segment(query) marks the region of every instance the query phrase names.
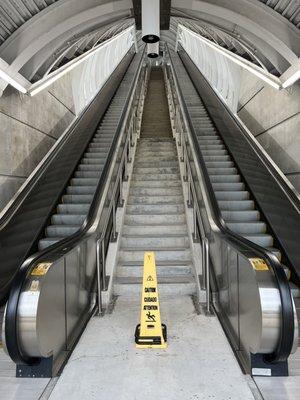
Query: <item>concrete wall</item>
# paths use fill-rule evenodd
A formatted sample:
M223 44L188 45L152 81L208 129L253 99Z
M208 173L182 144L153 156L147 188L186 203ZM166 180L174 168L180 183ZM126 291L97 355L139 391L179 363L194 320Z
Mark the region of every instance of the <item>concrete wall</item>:
M21 94L9 86L0 99L0 212L14 194L68 126L75 118L71 79L68 74L56 82L46 90L33 97L26 96Z
M300 84L295 84L291 89L279 91L266 84L247 71L243 70L241 81L238 111L239 116L283 172L300 193Z

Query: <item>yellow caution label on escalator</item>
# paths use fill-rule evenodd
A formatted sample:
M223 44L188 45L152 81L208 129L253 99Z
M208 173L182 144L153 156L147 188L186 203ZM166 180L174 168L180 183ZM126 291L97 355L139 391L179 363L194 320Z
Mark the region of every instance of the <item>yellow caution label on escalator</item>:
M35 266L31 272L31 275L34 276L41 276L45 275L48 271L52 263L39 263L36 267Z
M254 269L258 271L265 271L269 270L269 268L265 261L263 259L257 258L250 258L249 260L251 263Z
M153 252L145 252L144 257L143 286L142 289L141 314L141 323L137 326L135 334L136 348L167 348L166 338L167 338L165 325L161 323L158 293L157 275L156 272L155 256Z

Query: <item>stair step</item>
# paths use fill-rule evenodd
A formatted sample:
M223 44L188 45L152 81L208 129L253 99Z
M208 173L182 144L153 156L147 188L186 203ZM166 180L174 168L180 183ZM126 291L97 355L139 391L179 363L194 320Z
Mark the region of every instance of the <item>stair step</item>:
M181 180L176 180L169 181L163 180L159 181L153 180L154 181L146 180L148 181L136 180L137 181L132 180L131 183L130 188L167 188L165 189L174 188L178 188L180 187L182 191L182 185Z
M183 195L174 195L154 196L134 196L130 195L128 199L128 203L129 205L150 204L158 204L162 205L167 204L182 204L183 202Z
M154 248L159 249L166 248L189 248L189 238L185 235L177 235L169 236L163 235L161 236L157 235L153 236L149 235L137 236L128 236L122 235L121 242L121 248L123 249L135 247L133 248L138 249L142 249L146 251L150 251Z
M180 280L177 282L174 276L172 281L165 281L164 277L159 280L159 293L161 299L168 296L194 295L196 291L196 284L192 280L188 281L189 282ZM135 281L130 282L128 278L117 278L114 287L114 294L118 296L127 297L133 297L139 298L141 294L142 286L140 282L133 282Z
M175 263L169 263L169 265L165 265L157 264L156 266L157 274L158 278L163 277L181 275L187 275L192 273L192 265L172 265ZM117 277L143 277L143 265L134 266L130 266L118 265L117 270Z
M163 168L156 166L158 167L152 167L134 167L133 172L133 174L138 175L136 174L146 175L144 174L153 175L160 174L158 175L178 174L179 172L179 166L173 167L163 167Z
M150 215L157 214L165 214L163 215L172 214L180 214L184 212L184 205L182 204L170 205L167 204L163 206L159 204L152 204L150 205L128 205L126 209L126 213L129 214L152 214Z
M132 180L137 181L135 180L144 181L163 181L180 180L180 175L175 173L163 174L164 173L156 174L139 174L133 173L132 176Z
M192 260L190 249L185 248L176 248L161 248L156 250L152 248L152 251L155 251L155 259L157 263L163 261L167 261L174 262L183 261L191 264L191 258ZM123 262L140 262L143 266L144 258L144 250L138 250L134 248L128 248L126 249L120 249L119 254L119 259Z
M167 236L174 234L188 235L187 234L187 227L185 224L175 225L176 224L168 225L160 225L156 224L158 225L124 225L123 228L123 235L133 235L137 236L142 235L161 235L163 234Z
M152 226L160 225L158 226L165 225L169 225L171 226L179 224L186 224L186 217L184 213L178 213L174 215L156 214L157 215L149 214L126 214L124 220L126 225L139 225L146 226L154 225Z
M182 191L181 187L170 187L164 188L166 187L156 188L146 188L140 187L142 188L136 187L134 187L130 189L130 196L159 196L157 197L164 196L182 196Z
M174 156L172 160L162 161L158 161L156 160L155 162L151 161L141 161L137 160L135 163L135 166L141 168L151 168L156 167L163 168L165 167L178 168L178 161L176 160L174 160Z

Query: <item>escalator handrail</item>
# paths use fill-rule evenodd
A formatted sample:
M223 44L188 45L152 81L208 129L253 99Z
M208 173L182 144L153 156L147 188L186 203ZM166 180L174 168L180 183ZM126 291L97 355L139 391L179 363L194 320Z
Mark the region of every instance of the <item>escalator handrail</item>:
M279 341L276 349L273 354L266 356L266 360L273 362L286 360L290 354L293 346L294 336L294 314L292 297L288 281L284 271L277 257L271 252L237 234L229 229L226 225L221 213L207 170L194 129L182 92L170 52L167 46L171 68L179 96L179 100L183 111L184 117L187 122L186 126L192 140L193 145L196 151L195 152L196 159L201 168L202 179L206 192L205 194L208 199L211 208L210 212L213 220L225 241L230 241L239 252L251 251L255 257L266 259L274 274L278 287L281 300L281 332Z
M97 216L98 206L100 202L106 185L106 181L112 166L112 162L115 149L117 143L126 126L128 115L130 111L130 107L143 63L145 50L144 49L135 73L117 125L116 132L107 157L102 173L96 188L95 195L86 218L81 228L75 233L52 245L47 248L32 255L24 262L18 271L13 281L9 297L6 308L5 319L5 343L7 351L13 361L18 364L34 365L40 362L40 358L29 357L23 354L19 346L17 321L18 305L24 282L32 269L39 263L47 261L56 261L74 248L85 236L89 234L89 230L94 223Z

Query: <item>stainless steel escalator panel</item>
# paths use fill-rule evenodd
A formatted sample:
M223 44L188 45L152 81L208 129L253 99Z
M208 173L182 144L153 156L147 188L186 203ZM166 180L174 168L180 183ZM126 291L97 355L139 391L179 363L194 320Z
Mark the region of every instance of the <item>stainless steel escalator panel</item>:
M239 274L239 324L241 345L244 349L248 349L254 354L258 353L265 354L271 354L278 342L280 333L281 315L281 303L280 294L275 280L273 274L270 270L259 271L254 269L247 259L239 256L238 260ZM294 316L295 320L294 339L292 354L296 351L298 344L298 326L297 317L294 305Z

